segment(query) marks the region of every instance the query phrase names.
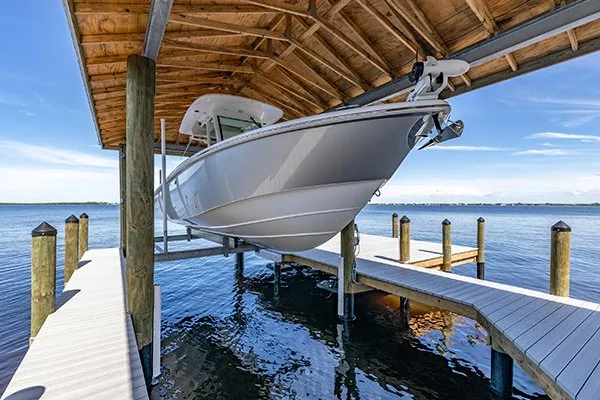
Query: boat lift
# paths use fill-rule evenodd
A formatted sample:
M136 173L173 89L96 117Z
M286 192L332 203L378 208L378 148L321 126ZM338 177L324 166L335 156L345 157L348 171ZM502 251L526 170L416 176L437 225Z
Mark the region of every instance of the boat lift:
M259 247L254 245L248 244L239 239L201 231L188 227L186 234L173 235L169 236L168 231L168 221L166 212L163 209L162 228L162 236L154 237L155 261L171 261L194 258L222 255L227 258L231 254L236 254L236 265L243 265L243 253L251 251L259 252ZM165 119L161 119L161 159L160 182L162 188L163 204L166 204L165 197L167 192L166 153L166 128ZM188 241L202 239L219 244L218 246L208 247L203 247L195 249L174 251L169 251L169 242ZM162 243L162 247L158 244Z

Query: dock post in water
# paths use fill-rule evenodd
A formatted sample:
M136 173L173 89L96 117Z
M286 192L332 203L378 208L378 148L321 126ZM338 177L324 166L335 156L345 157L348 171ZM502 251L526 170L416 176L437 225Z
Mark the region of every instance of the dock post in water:
M79 222L78 218L71 214L65 221L65 239L64 262L64 283L67 283L77 268L79 259L78 255L79 247Z
M560 221L551 227L551 233L550 278L550 293L554 295L569 297L570 273L570 239L571 229L564 221Z
M119 148L119 174L120 196L120 246L122 250L124 255L126 255L126 232L127 234L126 225L126 157L126 146L124 145Z
M392 218L392 236L393 238L397 238L398 236L398 215L397 213L393 213Z
M88 249L88 245L89 223L89 218L86 213L82 213L79 218L79 258L80 260Z
M499 399L508 399L512 398L513 378L513 360L501 347L496 344L492 337L491 346L491 390L494 396Z
M452 257L451 242L452 244L451 235L451 222L446 218L442 223L442 230L443 252L443 263L442 270L445 272L451 272L452 268Z
M130 55L127 59L126 94L126 225L126 241L127 259L126 288L127 310L131 316L143 371L147 387L151 384L152 377L154 284L154 211L153 198L154 176L154 109L155 85L155 61L139 55Z
M355 223L353 219L341 232L341 256L343 261L342 270L337 273L343 276L343 285L338 286L338 295L343 297L343 306L342 310L338 310L341 319L346 322L355 320L354 309L354 295L351 290L354 277L355 253L355 239L354 235L355 227Z
M477 246L478 250L477 257L476 262L477 260L477 279L485 280L485 263L484 246L485 248L484 233L485 221L483 217L479 217L477 221Z
M400 221L399 249L399 262L405 262L409 261L410 257L410 220L405 214Z
M243 268L244 262L244 253L242 252L237 252L235 255L235 264L236 268ZM240 239L236 238L234 240L234 247L236 247L236 249L239 245L239 240Z
M32 231L31 278L31 327L29 344L32 343L48 315L55 311L56 271L56 237L57 233L56 229L44 221Z

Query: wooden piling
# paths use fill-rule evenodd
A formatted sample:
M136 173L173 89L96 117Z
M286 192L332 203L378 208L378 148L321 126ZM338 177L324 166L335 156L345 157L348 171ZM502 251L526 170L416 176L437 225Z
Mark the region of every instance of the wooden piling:
M491 371L490 375L491 383L491 390L496 399L508 399L512 398L513 386L513 360L492 338L491 345Z
M126 225L126 159L126 149L125 144L119 148L119 174L120 196L120 246L122 250L124 255L126 255L126 236L127 232Z
M551 227L551 244L550 267L550 293L559 296L569 297L570 275L570 241L571 229L564 221L560 221Z
M410 260L410 220L405 214L400 221L399 249L399 262L406 262Z
M65 221L65 239L64 262L64 284L68 282L78 266L79 236L79 222L78 218L71 214Z
M343 310L343 314L340 316L343 321L351 321L355 319L354 310L354 295L351 290L352 284L354 277L355 253L354 233L355 229L355 223L353 219L341 232L341 256L343 259L343 287L339 287L338 290L343 291L343 300L344 305Z
M88 238L89 222L89 218L86 213L82 213L79 218L79 258L80 260L88 249Z
M244 254L243 252L239 252L235 254L235 264L236 268L243 268L244 264ZM235 238L234 241L234 247L236 248L238 247L240 243L238 238Z
M126 96L126 223L127 277L126 281L127 293L127 309L131 316L145 379L148 387L151 383L152 373L153 315L154 289L154 206L153 202L154 172L154 106L155 84L155 61L135 54L127 57Z
M56 237L57 233L56 229L44 221L32 231L31 274L31 318L30 343L32 343L48 315L55 311L56 279Z
M393 213L392 218L392 236L393 238L397 238L399 233L398 219L398 215L397 213Z
M443 253L443 263L442 270L445 272L451 272L452 268L452 264L451 257L452 259L451 242L452 244L451 235L451 222L446 218L442 223L442 231Z
M484 280L485 278L485 258L484 249L485 245L484 238L484 231L485 221L483 217L479 217L477 221L477 246L478 250L477 257L477 278Z

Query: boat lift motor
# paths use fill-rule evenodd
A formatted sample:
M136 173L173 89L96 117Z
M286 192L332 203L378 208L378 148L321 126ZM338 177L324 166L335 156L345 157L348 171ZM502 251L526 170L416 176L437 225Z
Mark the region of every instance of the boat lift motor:
M434 57L428 56L426 61L422 62L416 62L413 66L412 70L409 75L410 82L416 82L415 86L408 96L407 101L428 100L434 100L438 99L439 95L448 85L448 78L460 76L464 74L469 70L470 66L466 61L460 60L436 60Z
M410 102L428 100L437 100L440 94L448 85L448 77L456 77L465 74L471 66L466 62L462 60L437 60L433 57L427 57L427 61L415 63L409 76L409 80L416 83L414 88L410 93L407 100ZM431 116L436 135L432 137L426 132L421 132L421 137L429 137L429 141L419 148L420 150L440 143L449 140L460 137L464 129L464 123L460 120L453 122L448 119L449 115L436 114ZM427 124L423 124L424 131Z

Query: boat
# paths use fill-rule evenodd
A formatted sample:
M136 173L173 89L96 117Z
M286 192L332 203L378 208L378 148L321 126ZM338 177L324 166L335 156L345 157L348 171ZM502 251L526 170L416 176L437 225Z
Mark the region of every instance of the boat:
M457 76L468 71L468 64L459 60L441 61L430 58L425 62L415 64L411 76L416 84L406 102L337 109L317 115L278 123L284 114L280 109L259 101L230 95L212 94L201 96L190 105L180 125L180 133L190 136L190 141L206 147L176 167L165 181L166 192L163 197L161 186L155 191L155 201L170 221L200 231L236 238L261 247L281 251L301 251L317 247L341 231L380 190L396 171L412 148L424 143L423 148L460 136L463 126L461 121L449 121L450 105L437 97L447 84L449 76Z

